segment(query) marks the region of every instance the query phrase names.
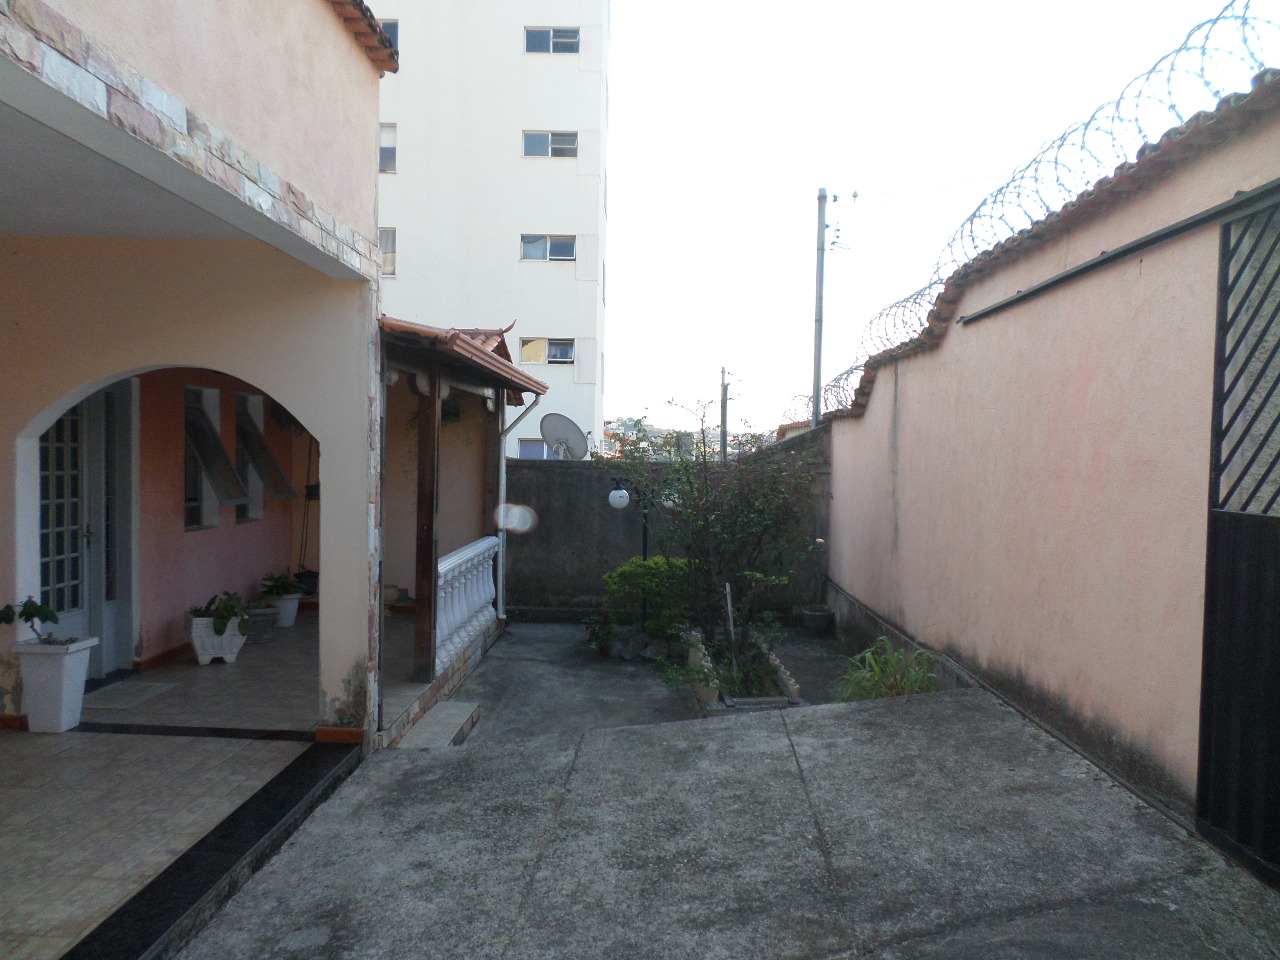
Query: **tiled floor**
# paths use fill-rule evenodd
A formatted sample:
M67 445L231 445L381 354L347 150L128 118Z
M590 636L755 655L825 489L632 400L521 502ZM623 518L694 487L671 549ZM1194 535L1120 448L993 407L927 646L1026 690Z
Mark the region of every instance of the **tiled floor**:
M119 683L170 683L174 686L135 706L122 709L84 709L81 720L90 722L310 731L319 718L318 619L315 610L300 612L297 627L277 629L272 640L243 647L234 665L217 660L205 666L198 666L192 653L190 659L137 673Z
M244 646L233 665L218 660L198 667L192 654L188 660L137 673L118 683L169 683L170 688L132 707L113 709L84 709L81 721L99 723L269 730L309 731L317 725L319 714L318 616L315 610L301 610L296 627L277 629L272 640ZM428 685L409 681L414 620L411 615L387 613L384 632L384 718L391 720Z
M57 958L309 747L301 742L79 733L52 735L0 732L0 956L7 958Z
M309 747L308 741L84 732L50 735L0 732L0 959L57 958L130 898ZM296 627L277 630L272 641L244 646L235 664L182 662L131 675L112 686L135 683L172 685L135 705L121 709L85 708L81 721L112 724L307 732L319 720L317 611L303 609ZM384 717L392 718L427 687L398 676L410 669L413 626L411 615L388 613L384 638Z

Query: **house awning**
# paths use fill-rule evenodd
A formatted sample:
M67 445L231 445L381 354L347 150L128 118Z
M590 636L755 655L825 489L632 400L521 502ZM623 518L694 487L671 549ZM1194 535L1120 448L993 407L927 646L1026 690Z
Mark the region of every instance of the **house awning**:
M381 71L393 73L398 72L398 50L384 31L378 19L368 5L359 0L329 0L336 14L344 21L344 25L356 42L361 46L372 63Z
M424 364L434 364L445 370L453 370L471 375L489 386L507 389L507 405L523 405L523 392L545 395L549 389L546 384L524 372L513 363L504 336L507 330L445 329L401 320L383 315L379 320L383 342L405 357ZM390 359L394 362L396 356L389 350Z

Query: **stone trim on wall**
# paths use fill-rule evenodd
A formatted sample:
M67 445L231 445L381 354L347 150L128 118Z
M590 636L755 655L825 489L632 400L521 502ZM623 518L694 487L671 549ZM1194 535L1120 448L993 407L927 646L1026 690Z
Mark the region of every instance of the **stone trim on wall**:
M235 144L227 134L193 114L180 99L142 75L40 0L0 0L0 54L136 139L141 140L208 181L215 184L306 242L376 283L380 273L379 244L341 222L307 197L306 193Z

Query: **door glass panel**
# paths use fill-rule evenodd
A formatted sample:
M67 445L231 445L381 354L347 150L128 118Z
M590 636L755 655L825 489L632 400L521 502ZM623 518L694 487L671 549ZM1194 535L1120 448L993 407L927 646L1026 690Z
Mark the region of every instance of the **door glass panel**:
M77 406L68 411L41 439L41 529L40 533L42 582L41 599L59 613L79 609L82 604L79 515L80 511L80 456L79 445L81 408Z
M103 456L103 485L101 522L102 544L102 567L104 579L104 601L116 600L116 550L117 536L115 515L117 470L115 460L116 454L115 395L108 390L104 395Z

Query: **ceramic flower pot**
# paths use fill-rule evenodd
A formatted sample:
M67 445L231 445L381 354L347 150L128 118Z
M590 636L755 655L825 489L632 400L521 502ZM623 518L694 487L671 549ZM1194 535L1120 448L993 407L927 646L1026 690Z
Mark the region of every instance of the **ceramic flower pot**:
M276 626L282 628L295 626L301 594L296 593L267 598L277 609L278 613Z
M29 728L32 732L62 733L79 725L91 648L100 641L95 637L64 644L25 642L15 644L12 649L18 656L23 686L22 705L27 715Z
M233 620L228 623L223 635L219 636L214 631L213 618L205 617L193 617L189 615L190 624L189 631L190 639L200 665L207 665L215 657L222 657L226 663L234 663L246 637L240 632L238 620Z

